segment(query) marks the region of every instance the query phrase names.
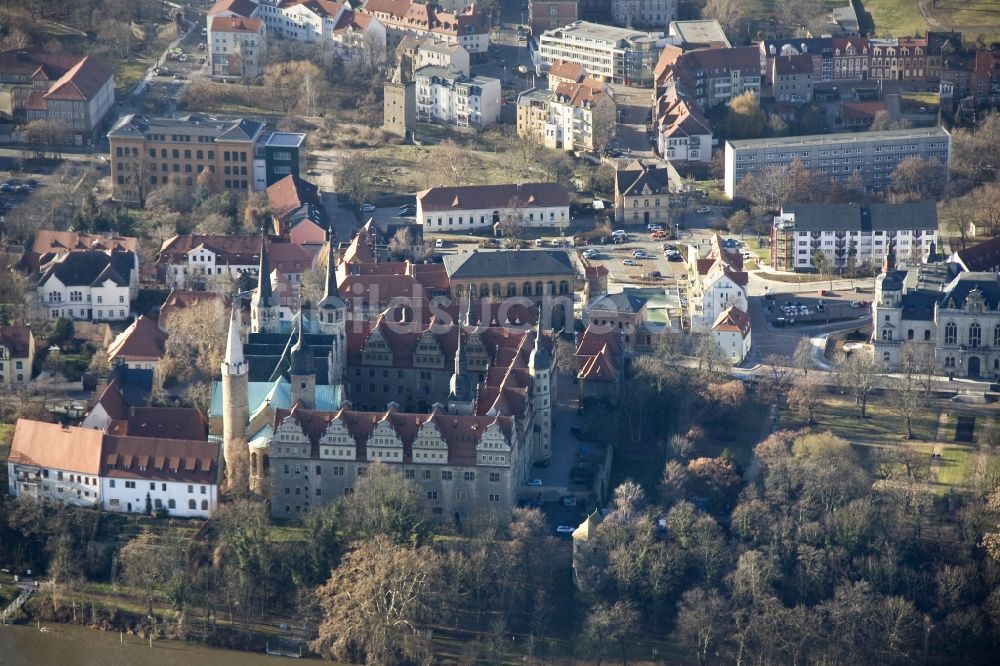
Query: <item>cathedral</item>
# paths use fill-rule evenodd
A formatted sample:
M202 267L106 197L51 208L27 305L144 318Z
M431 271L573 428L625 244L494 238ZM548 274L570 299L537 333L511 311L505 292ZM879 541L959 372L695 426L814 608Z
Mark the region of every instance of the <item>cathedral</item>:
M550 457L555 381L550 337L543 333L541 312L521 312L516 325L483 316L474 324L472 302L446 303L438 310L419 306L418 299L392 303L377 315L359 310L353 317L349 294L343 297L338 286L351 273L355 282L369 275L411 271L410 265L378 264L373 252L357 250L366 237L361 233L342 256L329 244L323 298L315 304L304 303L290 320L283 317L268 279L261 279L251 298L249 331L244 338L238 298L231 314L225 355L209 411L214 432L221 435L226 466L231 470L245 454L249 461L249 488L270 498L273 516L291 518L350 494L372 461L399 466L401 474L424 493L434 515L444 520L460 520L480 510L508 513L516 506L519 488L527 481L532 464ZM261 251L259 276L270 275L267 252ZM357 261L371 263L364 271L344 265Z

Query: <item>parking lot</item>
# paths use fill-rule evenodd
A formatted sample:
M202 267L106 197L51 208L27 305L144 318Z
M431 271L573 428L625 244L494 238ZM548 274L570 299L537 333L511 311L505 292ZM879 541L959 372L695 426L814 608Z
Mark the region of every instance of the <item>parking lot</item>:
M34 176L22 178L18 177L4 177L0 178L0 221L4 220L6 214L16 209L27 202L31 193L44 186L44 176Z

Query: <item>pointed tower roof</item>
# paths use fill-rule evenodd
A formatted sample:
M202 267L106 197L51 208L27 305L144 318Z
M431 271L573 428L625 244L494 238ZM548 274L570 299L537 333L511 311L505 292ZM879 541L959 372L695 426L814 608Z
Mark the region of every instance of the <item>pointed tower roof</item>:
M301 308L297 316L296 327L296 341L291 350L290 375L311 375L315 374L314 362L311 348L305 338L303 330L303 318Z
M235 297L233 301L225 356L222 363L222 373L232 375L238 375L247 373L247 365L243 352L243 344L240 335L240 327L241 329L239 298Z
M334 309L343 308L345 304L339 295L336 274L336 264L335 266L336 252L332 239L328 241L328 254L324 294L322 300L318 303L318 307L322 309Z
M273 294L270 279L271 271L267 255L267 240L266 233L262 233L261 238L261 242L259 268L258 272L259 278L259 284L254 296L260 303L267 305L277 305L276 299Z
M467 358L462 338L462 326L460 322L457 326L457 343L454 361L454 371L450 383L449 401L466 402L471 399L472 389L467 370L468 365Z
M551 367L551 356L549 352L542 343L542 314L541 307L539 307L538 316L535 333L534 346L529 357L529 368L536 369L536 368L545 369Z

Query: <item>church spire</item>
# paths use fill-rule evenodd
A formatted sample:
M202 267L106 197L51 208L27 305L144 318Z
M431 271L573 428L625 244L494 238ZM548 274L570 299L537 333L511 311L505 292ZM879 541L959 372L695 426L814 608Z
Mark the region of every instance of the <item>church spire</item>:
M547 369L551 363L550 355L542 343L542 309L539 305L537 316L537 321L535 329L535 334L534 345L529 357L529 369Z
M270 280L270 275L271 271L267 255L267 240L266 233L262 232L261 239L261 246L259 268L259 283L256 296L261 303L269 305L273 295Z
M297 318L296 342L291 349L290 360L290 375L311 375L315 373L312 351L305 337L303 329L303 314L300 308Z
M334 309L343 307L344 303L339 294L336 275L336 251L332 238L328 242L328 255L323 299L318 303L319 309Z

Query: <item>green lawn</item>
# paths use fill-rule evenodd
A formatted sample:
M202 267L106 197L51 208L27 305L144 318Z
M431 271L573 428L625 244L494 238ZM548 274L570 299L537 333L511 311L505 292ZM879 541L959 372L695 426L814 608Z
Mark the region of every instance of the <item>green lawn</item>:
M877 37L890 36L900 36L921 34L929 28L921 13L917 0L862 0L864 10L871 14L875 27L875 33Z
M937 485L951 487L965 487L975 470L975 455L972 447L959 445L942 446L941 457L938 466L936 481Z
M868 401L867 418L863 419L858 418L859 410L852 400L829 396L824 396L823 404L817 407L815 415L816 423L811 427L818 431L828 431L853 443L862 444L879 444L908 441L935 441L938 421L941 407L935 403L929 404L927 410L915 417L913 424L914 440L906 440L901 419L897 413L876 399ZM782 428L807 427L805 420L794 411L783 410L780 417Z
M119 94L124 94L138 81L144 76L150 64L139 60L130 59L119 62L115 72L115 81Z

